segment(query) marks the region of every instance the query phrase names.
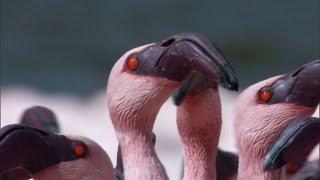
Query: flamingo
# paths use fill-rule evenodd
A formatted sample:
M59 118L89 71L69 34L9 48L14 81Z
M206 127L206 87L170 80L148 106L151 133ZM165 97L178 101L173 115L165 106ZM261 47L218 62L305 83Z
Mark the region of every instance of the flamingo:
M58 135L51 132L23 125L13 124L1 128L0 133L0 174L2 174L13 169L21 168L28 172L31 178L38 179L54 180L59 179L64 180L85 179L83 180L99 179L115 180L115 173L110 158L102 148L96 143L88 138L77 136L70 136Z
M227 69L231 82L232 86L223 86L231 90L238 90L238 81L233 68L226 58L209 42L208 45L212 51L212 61L224 64L223 66L216 66L216 78L213 79L200 73L195 73L191 75L174 95L175 104L178 105L177 112L177 121L178 129L183 148L184 156L184 180L201 179L216 179L217 175L216 168L216 161L218 150L218 146L222 121L221 120L221 104L218 89L219 84L225 84L223 74L219 74L224 71L219 69L223 67ZM220 151L219 156L223 155L223 151ZM219 178L227 178L220 175Z
M142 46L129 51L120 58L113 67L110 74L107 87L107 94L109 114L117 136L121 149L125 179L168 179L165 169L158 157L152 144L151 134L155 119L162 105L179 86L181 86L188 76L198 72L209 78L211 82L220 79L225 87L232 88L234 87L233 81L229 64L225 64L223 60L217 54L216 49L211 49L211 43L203 36L197 33L182 33L165 38L163 41Z
M308 124L311 116L315 111L320 99L320 61L316 60L302 66L291 72L284 75L276 76L257 83L249 87L241 93L237 101L236 110L235 126L237 147L239 151L239 160L238 179L262 179L266 180L283 179L285 175L282 169L264 172L263 168L268 169L275 166L270 163L264 161L269 149L285 129L292 123L296 121ZM293 154L289 154L279 157L280 160ZM308 144L308 150L312 145Z
M19 121L21 125L22 124L33 127L56 133L60 133L60 128L57 120L55 115L52 110L46 107L42 106L34 106L25 110ZM0 180L1 178L9 180L20 180L28 179L30 178L29 174L25 170L20 168L16 168L1 175Z
M39 129L40 129L54 133L59 133L57 132L60 128L55 115L52 110L46 107L40 106L35 106L25 110L20 120L20 124L21 124ZM0 178L10 180L10 179L15 180L20 180L29 179L32 177L28 174L30 173L24 169L20 167L18 169L18 167L9 170L1 175ZM123 175L122 158L120 147L118 147L117 162L117 164L115 168L115 173L116 177L118 180L122 180L124 179ZM152 135L153 144L155 144L156 138L155 134L153 132Z
M178 127L184 151L184 180L199 179L216 179L216 161L221 125L221 112L219 95L217 91L210 89L192 97L187 97L181 105L177 108L178 114L177 112Z

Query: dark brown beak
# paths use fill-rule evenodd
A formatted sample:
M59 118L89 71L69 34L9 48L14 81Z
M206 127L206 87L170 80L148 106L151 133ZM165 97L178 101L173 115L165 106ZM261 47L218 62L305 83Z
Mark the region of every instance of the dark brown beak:
M279 103L292 103L298 105L310 107L314 107L318 105L320 101L320 60L316 60L304 65L297 69L285 75L279 79L272 85L268 87L272 93L272 97L268 103L272 104Z
M310 117L302 119L298 119L290 124L282 133L279 137L274 143L268 151L264 161L263 169L266 171L277 169L291 162L295 162L307 156L312 150L320 141L320 118L315 118Z
M315 145L320 142L320 120L316 118L307 117L305 118L298 119L287 126L278 139L277 139L269 150L265 158L263 169L267 171L276 169L288 163L297 161L307 156ZM295 70L281 77L269 87L264 87L262 90L266 88L272 93L272 98L267 102L268 104L283 103L290 103L302 106L316 108L320 101L320 60L316 60L302 66Z
M41 106L33 106L35 107L28 108L23 114L21 118L20 123L25 125L41 129L55 133L59 133L60 131L59 125L55 115L51 110L45 107Z
M226 88L232 90L238 90L238 82L233 67L213 45L209 40L202 35L197 33L181 33L166 38L162 41L151 45L141 52L136 54L136 56L140 63L140 67L135 71L139 74L164 77L171 80L178 81L185 80L191 72L196 72L201 73L210 79L212 83L216 84L221 83Z
M20 168L24 169L31 174L36 173L48 167L58 163L77 159L78 158L73 151L73 147L77 144L82 143L77 141L72 141L68 139L62 135L58 135L48 132L34 128L22 125L15 124L3 127L0 131L0 174L1 174L16 168Z

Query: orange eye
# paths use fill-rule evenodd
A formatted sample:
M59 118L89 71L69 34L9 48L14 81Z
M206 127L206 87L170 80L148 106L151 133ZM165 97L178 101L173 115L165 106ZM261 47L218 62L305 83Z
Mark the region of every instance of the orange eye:
M272 98L272 92L268 90L262 90L259 95L259 97L262 101L267 102Z
M73 148L73 150L76 156L81 157L83 157L85 154L85 147L83 145L79 144L77 146L76 144Z
M129 58L129 59L127 63L129 69L133 71L134 71L138 68L139 64L138 60L136 58L133 57Z

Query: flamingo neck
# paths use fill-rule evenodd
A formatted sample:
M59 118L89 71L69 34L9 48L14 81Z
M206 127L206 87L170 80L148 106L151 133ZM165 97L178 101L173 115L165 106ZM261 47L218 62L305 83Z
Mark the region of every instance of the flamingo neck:
M184 180L195 179L216 179L216 168L215 164L218 146L221 127L221 105L218 90L208 89L196 95L187 97L177 110L177 118L178 128L183 147L185 164L184 167Z
M152 142L152 137L151 133L149 134L127 133L125 134L117 133L123 157L123 161L124 173L125 179L131 179L135 180L146 179L152 179L163 180L168 179L164 166L161 163L155 151L154 146Z
M200 156L196 157L188 157L188 155L184 155L186 156L184 160L185 160L184 175L184 180L199 179L216 179L215 154L217 153L212 153L210 158L205 159Z
M242 154L240 151L239 156L239 161L238 176L238 180L256 179L257 180L283 180L285 179L285 175L283 169L270 172L263 172L262 168L263 160L264 159L250 159L250 155L248 155Z
M152 141L152 130L157 115L163 103L167 100L174 89L178 86L178 82L172 82L165 79L153 79L148 78L143 81L145 86L141 83L126 85L127 88L116 88L115 85L120 84L121 81L110 81L118 83L108 85L108 102L109 114L116 132L123 158L124 175L126 179L160 179L168 179L165 169L161 163L155 151ZM128 87L135 90L130 92L131 94L126 93ZM131 82L131 76L130 79L122 82ZM122 90L125 92L118 92ZM137 78L133 81L136 82ZM116 91L118 93L112 93Z

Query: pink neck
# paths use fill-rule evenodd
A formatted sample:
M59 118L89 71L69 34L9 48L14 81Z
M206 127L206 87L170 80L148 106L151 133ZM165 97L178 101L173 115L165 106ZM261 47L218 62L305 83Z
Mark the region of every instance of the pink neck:
M285 175L283 170L278 170L270 172L263 172L262 168L263 164L263 159L253 159L251 160L247 157L251 156L249 155L242 154L240 151L239 156L239 161L238 176L238 180L256 179L257 180L281 180L285 179Z
M177 118L178 128L182 143L183 146L185 163L184 170L184 180L193 179L216 179L216 171L215 162L221 127L221 108L218 90L209 89L195 96L187 97L177 110Z
M137 133L125 134L117 133L119 140L122 152L124 169L124 173L125 179L141 180L142 179L160 179L158 180L168 179L165 169L161 163L156 153L152 142L152 138L151 133L147 135L148 134L135 134Z
M172 91L178 87L178 82L172 82L162 78L155 79L150 77L140 78L126 74L126 76L116 76L119 77L125 77L126 79L109 81L107 93L108 95L108 103L109 113L119 141L123 158L123 162L125 179L168 179L165 170L156 153L152 141L152 136L151 134L156 117L163 103L169 98ZM125 86L118 87L119 82L128 82ZM127 90L129 87L133 90L128 94ZM138 81L142 81L139 83L135 83ZM136 82L130 84L130 82Z
M189 157L189 155L184 155L186 156L184 160L185 160L184 175L184 180L201 179L216 179L216 173L215 158L216 152L214 153L209 154L206 156L211 156L210 158L206 159L200 156L196 157L194 154L193 157Z

